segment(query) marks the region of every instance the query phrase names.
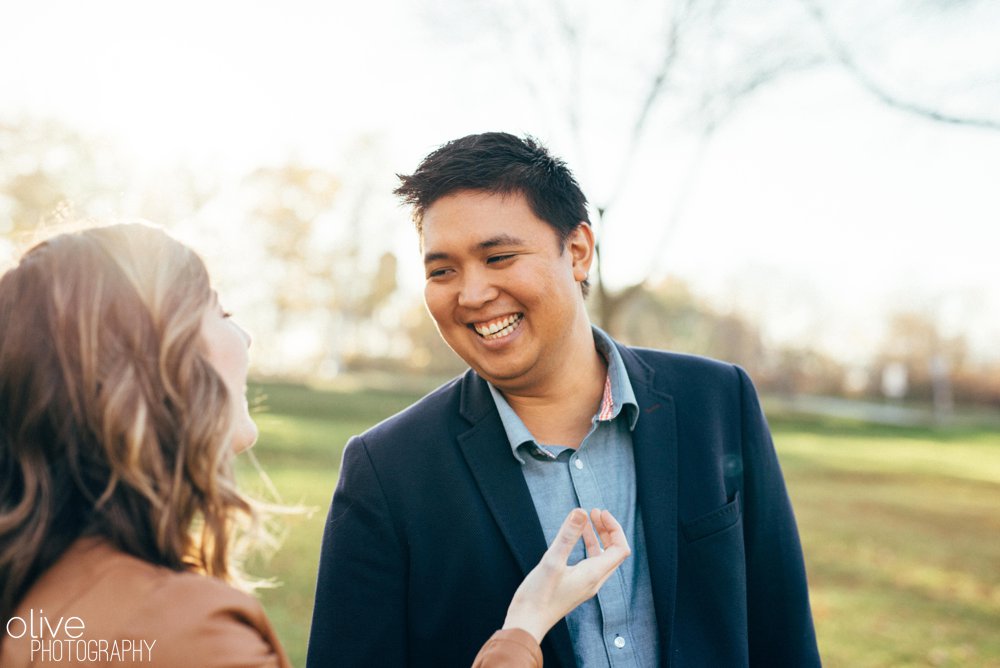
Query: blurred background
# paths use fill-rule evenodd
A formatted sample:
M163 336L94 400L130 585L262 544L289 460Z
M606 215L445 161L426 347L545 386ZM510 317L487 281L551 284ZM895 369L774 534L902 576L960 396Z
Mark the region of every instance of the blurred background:
M0 4L0 265L9 264L40 230L85 216L102 222L139 217L163 225L203 254L227 308L253 333L254 396L262 433L256 452L284 499L318 508L311 518L289 520L285 546L256 569L284 583L263 596L294 659L304 656L321 522L345 440L464 368L442 343L422 305L422 266L409 215L391 196L396 173L410 173L425 154L451 138L494 129L535 136L570 164L588 195L601 250L590 301L594 322L625 342L718 357L744 365L762 391L803 533L822 652L827 665L1000 665L1000 346L1000 47L1000 4L983 0L624 0L618 3L560 0L372 0L368 3L45 0Z

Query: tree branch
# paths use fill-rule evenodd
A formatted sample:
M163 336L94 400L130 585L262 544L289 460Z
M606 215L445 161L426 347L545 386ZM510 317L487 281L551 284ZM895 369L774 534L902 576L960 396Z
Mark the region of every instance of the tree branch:
M955 125L992 130L996 131L1000 130L1000 120L988 118L978 118L953 114L903 99L891 93L875 81L856 61L842 40L837 37L816 0L802 0L803 5L819 26L836 61L868 92L885 105L903 112L937 122Z
M633 126L617 182L602 207L606 211L616 201L624 187L628 177L651 112L666 87L672 69L676 62L679 49L681 30L688 11L695 0L687 0L682 3L682 8L673 12L668 25L665 49L657 70L653 77Z

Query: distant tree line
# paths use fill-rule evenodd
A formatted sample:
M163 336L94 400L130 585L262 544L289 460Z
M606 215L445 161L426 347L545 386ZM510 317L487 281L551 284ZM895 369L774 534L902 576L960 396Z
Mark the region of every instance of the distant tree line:
M255 365L262 374L290 377L330 376L343 371L376 370L390 373L445 377L461 371L462 363L443 343L416 295L399 289L397 260L388 243L408 222L398 209L389 215L375 202L390 189L372 174L392 171L369 156L378 150L370 140L361 141L351 161L353 181L330 169L293 161L254 169L240 181L235 196L204 177L181 168L152 181L137 182L108 145L83 136L54 122L31 120L0 124L0 238L13 242L59 220L122 213L140 215L165 225L186 220L189 227L209 226L220 217L238 217L238 240L253 251L239 257L228 250L228 259L245 265L235 282L250 280L248 301L256 305ZM746 368L765 392L919 400L942 405L973 404L1000 407L1000 361L985 362L974 358L963 335L945 336L931 314L906 311L890 314L885 337L861 367L832 358L807 341L779 345L767 340L759 325L744 314L718 309L676 278L654 284L649 280L630 288L631 293L610 315L599 299L592 299L595 318L616 337L631 344L664 348L728 360ZM227 258L226 245L235 242L232 231L213 239Z

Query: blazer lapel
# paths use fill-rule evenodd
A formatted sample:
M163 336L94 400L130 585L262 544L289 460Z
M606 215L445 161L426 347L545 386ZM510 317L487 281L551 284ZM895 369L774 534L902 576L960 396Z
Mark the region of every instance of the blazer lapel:
M639 407L639 417L633 433L638 505L641 511L661 648L664 665L668 665L671 652L671 632L673 624L676 596L678 519L677 504L678 499L677 456L678 451L676 413L673 399L657 381L653 369L628 348L618 345Z
M463 376L459 412L473 425L458 436L459 445L490 511L525 576L539 562L547 547L531 496L518 463L511 454L509 442L493 400L484 380L470 370ZM564 667L576 665L566 622L559 622L546 637Z

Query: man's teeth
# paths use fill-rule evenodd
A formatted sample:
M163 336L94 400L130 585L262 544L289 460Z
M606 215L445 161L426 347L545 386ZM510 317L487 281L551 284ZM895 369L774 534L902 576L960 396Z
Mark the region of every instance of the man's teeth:
M520 314L513 314L488 323L478 324L474 326L475 331L485 338L490 339L500 338L508 335L514 331L521 320L523 316Z

